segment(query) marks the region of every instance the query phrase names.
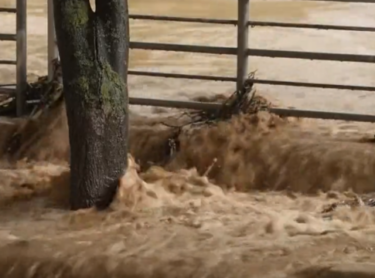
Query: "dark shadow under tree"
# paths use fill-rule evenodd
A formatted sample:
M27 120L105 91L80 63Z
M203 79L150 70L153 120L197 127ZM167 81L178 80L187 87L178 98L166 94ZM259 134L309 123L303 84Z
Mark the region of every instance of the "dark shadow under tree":
M73 210L95 206L100 209L108 206L116 194L119 179L127 168L128 109L127 77L129 36L128 13L127 0L95 0L96 7L95 11L91 8L89 0L54 0L54 14L58 47L60 55L63 77L63 83L69 129L71 176L71 190L70 203Z

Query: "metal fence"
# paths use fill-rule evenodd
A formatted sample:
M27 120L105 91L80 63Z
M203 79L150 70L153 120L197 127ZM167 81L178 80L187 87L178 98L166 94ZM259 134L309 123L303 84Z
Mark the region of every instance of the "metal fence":
M248 56L282 58L365 63L375 63L375 55L363 55L328 53L257 49L249 48L248 43L249 27L262 27L260 26L287 28L299 28L325 30L354 31L359 32L375 32L375 28L371 27L340 26L336 25L310 24L285 23L258 21L250 21L249 16L249 10L250 0L238 0L238 20L209 19L143 15L130 15L130 20L139 20L162 21L194 23L232 25L237 27L237 47L220 47L192 45L140 42L130 41L130 48L133 49L198 53L215 55L235 55L237 59L237 72L235 77L221 76L210 76L129 70L129 75L213 81L236 82L237 88L241 88L248 73ZM26 0L17 0L17 9L0 9L0 12L17 12L17 35L3 34L1 38L10 39L16 38L17 42L17 114L21 116L24 105L24 97L22 93L26 82ZM345 120L368 122L375 122L375 115L340 113L303 110L272 108L271 112L284 116ZM129 103L135 105L158 106L163 107L189 109L202 109L206 110L217 109L222 104L214 103L206 103L139 98L130 98ZM346 90L375 91L375 87L367 86L314 83L269 80L265 79L253 79L254 84L260 84L316 88ZM48 61L52 61L57 55L53 21L52 0L48 0L48 45ZM367 3L375 4L375 0L309 0L313 1ZM49 76L51 76L51 66L48 62Z
M209 76L165 73L159 72L150 72L129 70L129 74L134 75L160 77L215 81L233 82L237 82L237 88L241 87L247 74L248 56L313 60L370 63L375 63L375 55L362 55L310 52L258 49L248 48L248 37L249 27L265 27L298 28L325 30L368 32L375 32L375 28L371 27L342 26L336 25L287 23L258 21L253 21L249 20L249 8L250 0L238 0L238 20L232 20L195 18L172 17L168 16L134 15L130 15L130 19L137 20L168 21L175 22L232 25L237 26L237 47L219 47L190 45L135 42L130 42L130 47L134 49L183 52L226 55L237 55L237 73L236 77L219 76ZM375 122L375 115L356 114L289 109L271 108L271 112L283 116L342 120L368 122ZM375 87L369 86L314 83L269 80L265 79L253 79L254 84L261 84L302 87L328 89L370 91L375 91ZM217 109L221 105L216 103L204 103L159 100L149 99L130 99L130 104L147 105L169 107L199 109ZM375 4L375 0L310 0L314 1L364 3L370 3Z
M16 15L16 34L6 34L0 33L0 41L14 41L16 44L16 60L0 60L0 64L7 65L16 65L16 84L0 84L0 94L16 94L16 108L17 116L21 116L24 114L25 102L25 91L27 87L27 40L26 17L27 15L26 0L16 0L16 8L0 8L0 13L11 13Z

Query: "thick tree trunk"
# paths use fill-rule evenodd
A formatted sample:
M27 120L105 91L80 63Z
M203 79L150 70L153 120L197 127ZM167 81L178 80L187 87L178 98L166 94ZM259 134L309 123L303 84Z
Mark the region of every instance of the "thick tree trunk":
M119 179L127 168L128 109L128 98L126 81L128 57L128 43L129 37L127 0L96 0L96 12L91 9L89 0L54 0L54 9L56 33L62 68L64 89L68 122L71 158L71 195L70 200L72 210L91 207L106 208L113 199L116 193Z

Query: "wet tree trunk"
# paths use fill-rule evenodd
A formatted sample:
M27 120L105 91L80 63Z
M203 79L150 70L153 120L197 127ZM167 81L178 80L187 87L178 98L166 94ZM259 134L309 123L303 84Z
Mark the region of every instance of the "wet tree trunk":
M128 109L128 100L127 85L128 41L129 37L127 0L96 0L96 11L93 11L88 0L54 0L54 13L57 39L62 68L64 90L69 130L71 169L71 209L75 210L95 206L100 209L106 208L112 201L116 193L119 179L127 168Z

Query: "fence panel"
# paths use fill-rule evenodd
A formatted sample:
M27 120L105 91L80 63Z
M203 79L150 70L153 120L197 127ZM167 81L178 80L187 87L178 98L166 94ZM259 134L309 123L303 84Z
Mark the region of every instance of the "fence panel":
M144 15L130 15L129 18L135 20L147 20L212 24L220 24L237 26L237 47L218 47L194 45L170 44L143 42L130 42L130 48L134 49L184 52L223 55L237 55L237 77L223 76L211 76L183 74L129 70L130 75L187 79L229 82L237 82L237 88L241 88L247 74L248 56L253 56L275 58L300 59L312 60L369 63L375 63L375 55L363 55L328 53L258 49L248 48L248 27L304 28L309 29L366 32L375 32L375 27L347 26L320 24L288 23L249 20L249 0L238 0L238 20L196 18ZM300 110L295 110L275 108L271 108L271 112L284 116L358 121L369 122L375 122L375 115L368 115ZM207 103L165 100L138 98L130 98L129 103L135 105L158 106L173 108L212 110L220 107L219 103ZM283 86L291 86L315 88L345 90L375 91L375 87L371 86L348 85L334 84L299 82L279 80L253 79L254 84L263 84ZM52 29L53 16L51 10L53 0L49 0L49 55L49 62L57 56L54 35ZM375 4L375 0L311 0L309 1L359 3Z
M22 116L24 113L26 104L25 93L27 85L27 43L26 16L27 12L26 5L26 0L16 0L16 8L0 8L0 13L16 13L16 34L0 34L0 41L16 41L16 61L10 60L0 60L0 64L7 65L16 65L16 79L15 90L13 84L0 84L0 94L16 94L16 112L17 116Z
M207 19L163 16L141 15L130 15L130 18L136 20L149 20L197 23L232 25L237 26L237 48L221 47L212 47L193 45L159 44L155 43L131 42L131 47L136 49L166 51L172 51L211 54L232 55L237 55L237 77L203 76L199 75L177 74L156 72L134 71L129 71L129 74L135 75L200 80L225 81L237 81L237 88L242 85L247 72L247 56L253 56L275 58L300 59L311 60L368 63L375 63L375 55L369 55L342 54L332 53L308 52L278 50L256 49L248 48L247 43L248 27L268 27L291 28L299 28L325 30L368 32L375 32L375 28L371 27L330 25L324 24L307 24L252 21L248 19L249 1L243 0L238 0L238 20ZM375 122L375 116L367 115L300 110L278 109L271 109L273 113L283 116L290 116L312 118L349 120L371 122ZM316 88L344 90L375 91L375 87L371 86L347 85L336 84L314 83L258 79L251 80L256 84L263 84L285 86L292 86ZM184 108L192 107L186 102L179 102L152 100L149 101L136 99L131 104L146 105L147 102L151 106L158 104L168 107L172 107L176 104L180 109L183 104ZM375 0L332 0L332 2L375 3ZM210 109L205 105L191 104L196 105L196 109ZM314 1L330 1L328 0L311 0Z

